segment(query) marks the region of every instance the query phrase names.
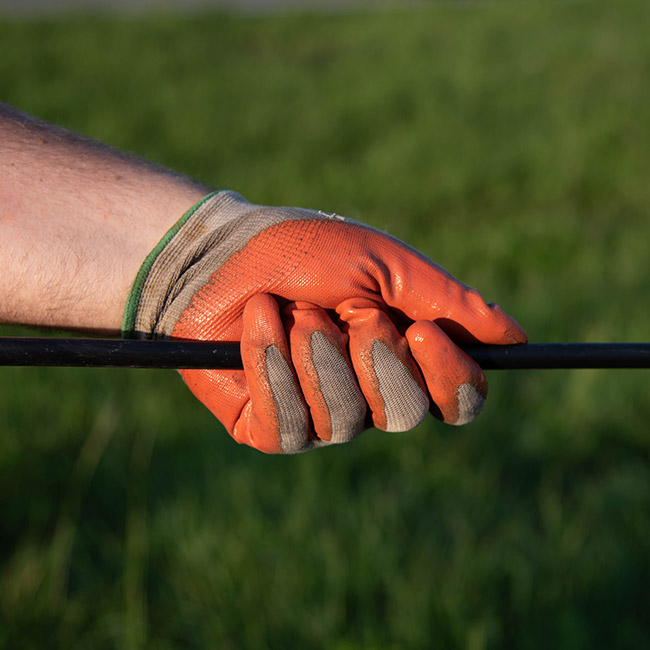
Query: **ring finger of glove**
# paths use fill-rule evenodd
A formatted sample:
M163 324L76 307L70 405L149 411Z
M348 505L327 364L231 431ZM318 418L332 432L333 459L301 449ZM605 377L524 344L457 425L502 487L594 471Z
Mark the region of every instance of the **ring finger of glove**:
M309 406L315 432L321 442L328 444L347 442L363 431L365 426L366 404L352 369L346 349L347 337L332 321L325 310L313 304L305 302L294 302L283 309L285 327L289 333L292 361L305 399Z

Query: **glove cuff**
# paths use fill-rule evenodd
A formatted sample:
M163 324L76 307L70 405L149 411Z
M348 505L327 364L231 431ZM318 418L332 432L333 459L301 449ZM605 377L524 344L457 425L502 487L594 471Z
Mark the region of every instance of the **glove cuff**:
M121 333L121 338L135 338L142 337L144 333L135 331L136 318L140 305L142 294L146 280L156 260L182 227L203 205L220 192L212 192L195 204L168 230L164 236L147 256L141 266L131 287L127 300L122 322Z
M126 338L144 338L169 337L195 295L209 282L211 277L236 253L242 250L264 230L289 220L345 220L336 215L297 208L264 206L251 203L235 192L224 190L207 195L187 212L168 232L143 262L130 291L123 319L122 336ZM230 287L232 292L255 293L260 287Z

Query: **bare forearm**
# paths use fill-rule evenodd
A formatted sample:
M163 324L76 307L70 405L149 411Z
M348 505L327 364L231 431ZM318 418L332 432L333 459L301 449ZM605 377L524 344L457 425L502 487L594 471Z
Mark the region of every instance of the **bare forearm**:
M181 176L57 127L39 121L10 107L0 104L0 315L0 322L102 332L118 333L129 288L143 259L180 216L206 193L206 189Z

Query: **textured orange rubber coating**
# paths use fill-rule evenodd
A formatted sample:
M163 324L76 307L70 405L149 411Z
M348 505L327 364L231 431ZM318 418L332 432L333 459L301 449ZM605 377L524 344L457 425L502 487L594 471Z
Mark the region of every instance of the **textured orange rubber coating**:
M391 388L377 370L383 357L394 355L412 378L414 396L421 388L430 398L430 411L445 422L461 424L477 413L461 413L463 402L460 386L485 398L488 386L481 368L451 341L506 344L526 342L526 336L521 327L495 304L487 304L481 296L413 249L391 237L357 223L307 218L277 223L253 237L243 249L233 254L195 295L174 328L173 338L241 342L244 371L204 370L181 370L182 377L193 392L221 421L236 440L269 453L286 451L288 443L282 439L282 427L292 427L279 405L278 391L286 390L282 379L272 391L268 375L271 361L281 377L285 364L301 391L300 399L308 416L308 438L316 444L332 440L332 418L328 408L338 396L324 395L313 358L316 343L351 365L368 410L362 425L388 429L395 418L383 404ZM287 395L295 390L286 382Z

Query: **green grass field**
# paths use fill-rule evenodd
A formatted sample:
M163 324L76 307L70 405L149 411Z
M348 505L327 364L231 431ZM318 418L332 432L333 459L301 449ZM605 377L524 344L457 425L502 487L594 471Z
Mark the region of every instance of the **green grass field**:
M269 457L235 444L172 372L107 370L0 368L0 648L221 648L381 649L444 648L641 648L650 640L650 374L646 371L491 372L489 403L479 420L458 430L429 420L408 435L370 431L351 444L294 457ZM358 218L407 240L517 317L534 341L650 340L650 3L626 0L619 2L448 3L427 8L328 15L289 13L251 17L217 14L120 19L71 17L57 20L0 21L0 99L258 202L321 208Z

